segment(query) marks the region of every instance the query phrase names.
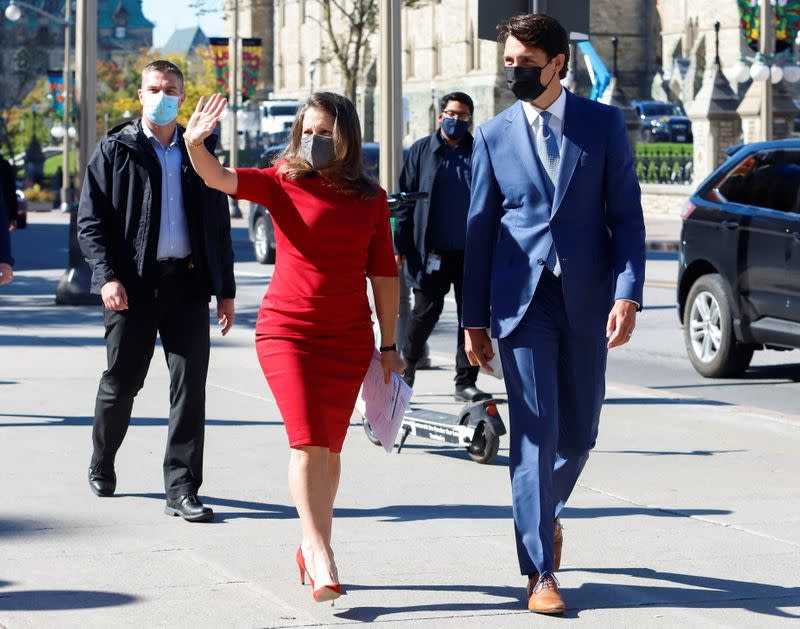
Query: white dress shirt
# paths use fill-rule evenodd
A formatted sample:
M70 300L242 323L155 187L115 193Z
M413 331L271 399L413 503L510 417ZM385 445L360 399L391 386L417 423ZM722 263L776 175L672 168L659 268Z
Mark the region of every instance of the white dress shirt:
M558 97L546 110L552 114L549 122L549 126L556 139L559 149L561 149L563 133L563 129L566 105L566 91L562 88ZM541 123L541 119L540 115L543 110L526 101L523 101L523 108L529 124L532 127L534 134L538 134Z

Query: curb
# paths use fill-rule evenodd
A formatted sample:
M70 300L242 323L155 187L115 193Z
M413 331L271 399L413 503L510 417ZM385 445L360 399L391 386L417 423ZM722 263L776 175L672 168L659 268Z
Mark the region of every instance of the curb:
M680 244L678 240L646 240L646 251L678 252L680 248Z

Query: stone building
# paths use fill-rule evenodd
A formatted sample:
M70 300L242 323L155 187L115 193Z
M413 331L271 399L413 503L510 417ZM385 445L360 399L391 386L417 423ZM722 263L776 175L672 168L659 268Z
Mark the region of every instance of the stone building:
M21 7L22 18L14 23L4 18L0 19L0 109L15 105L33 86L36 81L46 75L47 70L63 68L64 30L62 25ZM154 25L142 15L142 0L98 0L98 60L117 60L152 46ZM41 9L53 15L64 16L65 0L29 0Z
M419 3L415 8L404 7L402 14L403 87L407 113L405 129L407 142L430 132L432 113L437 98L449 91L460 90L471 94L476 104L475 120L477 124L492 117L511 103L512 99L499 70L501 66L500 48L495 42L477 39L477 0L437 0ZM320 26L321 7L315 0L274 0L274 96L285 98L304 98L314 89L341 90L342 74L330 52L330 40ZM593 43L610 68L612 61L611 37L619 37L619 78L621 86L632 97L649 94L651 79L660 62L661 54L657 15L652 0L593 0L591 18ZM366 67L358 96L360 112L370 121L375 106L377 75L374 61L378 45L377 38L373 36L366 51L371 61ZM576 58L576 72L579 91L589 91L589 78L583 60ZM377 133L377 129L367 124L366 135ZM259 6L242 12L260 14ZM339 16L339 27L345 21Z
M610 71L613 66L612 37L618 38L618 71L615 95L623 98L623 103L635 98L678 101L689 107L698 95L712 100L725 91L723 109L729 110L734 99L743 100L750 83L736 84L732 69L747 48L740 26L738 0L591 0L590 36L592 43ZM496 43L477 39L477 0L432 0L402 9L403 91L406 102L405 143L430 132L432 109L437 97L455 88L470 93L476 102L475 122L479 124L498 113L512 101L501 73L500 49ZM270 0L268 9L252 8L253 20L263 24L268 12L273 15L274 58L272 91L276 97L303 98L316 89L342 90L342 74L330 52L330 40L320 25L320 3L315 0ZM365 51L371 62L365 67L357 97L367 136L378 134L373 121L378 97L375 59L379 42L374 35ZM784 107L784 113L776 116L776 137L788 134L787 117L794 110L790 96L793 87L783 82L777 86L776 108ZM575 91L588 93L590 80L584 59L578 54L574 60ZM721 72L716 72L714 22L720 21L719 45ZM719 110L719 105L703 101L692 108L696 115ZM738 139L741 121L727 121L724 132Z

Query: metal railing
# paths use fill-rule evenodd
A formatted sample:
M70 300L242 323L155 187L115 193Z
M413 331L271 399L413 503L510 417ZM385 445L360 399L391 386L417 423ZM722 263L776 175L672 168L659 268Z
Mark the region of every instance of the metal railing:
M641 183L681 184L686 185L691 184L693 180L693 148L692 144L659 143L647 144L641 143L636 145L634 157L636 173Z

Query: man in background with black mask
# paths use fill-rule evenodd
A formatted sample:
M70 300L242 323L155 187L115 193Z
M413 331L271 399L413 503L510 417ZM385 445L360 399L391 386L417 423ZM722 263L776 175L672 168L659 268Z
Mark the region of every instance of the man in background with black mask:
M414 207L401 206L396 213L394 238L397 262L400 269L405 265L406 280L414 291L414 305L408 326L407 337L400 340L406 367L404 379L413 387L417 363L424 357L426 343L442 312L445 298L453 285L460 322L467 212L469 208L471 176L471 159L473 140L469 130L474 109L472 98L461 92L452 92L440 99L439 128L434 134L416 141L409 150L399 181L400 190L404 192L426 192L428 197L417 202ZM476 387L478 368L469 364L464 349L464 331L459 325L457 336L455 398L465 401L478 401L492 397Z
M521 572L528 577L528 608L537 613L558 614L566 610L554 574L559 568L563 535L558 517L572 491L596 441L604 393L607 350L629 342L642 301L645 263L645 235L640 191L621 110L573 95L561 86L570 53L567 31L551 16L531 14L513 17L499 24L507 83L519 101L477 130L473 158L473 183L467 230L463 324L467 335L466 350L472 364L485 366L494 355L487 328L498 340L509 403L510 423L509 453L517 550Z

